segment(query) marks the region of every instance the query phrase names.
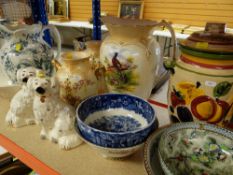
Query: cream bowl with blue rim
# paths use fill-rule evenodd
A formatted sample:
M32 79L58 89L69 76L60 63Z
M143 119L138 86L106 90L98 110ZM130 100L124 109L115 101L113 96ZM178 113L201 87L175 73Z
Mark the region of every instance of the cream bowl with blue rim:
M164 131L160 139L158 152L161 165L163 170L166 175L182 175L186 174L199 175L232 175L233 171L233 132L210 124L188 122L186 123L181 123L173 125Z
M111 150L117 155L116 150L120 150L127 149L143 144L151 132L153 132L158 126L158 124L154 109L149 103L142 99L138 97L124 94L104 94L91 97L82 102L78 107L76 113L77 118L77 122L76 126L78 131L81 136L85 140L91 144L96 146L100 149Z

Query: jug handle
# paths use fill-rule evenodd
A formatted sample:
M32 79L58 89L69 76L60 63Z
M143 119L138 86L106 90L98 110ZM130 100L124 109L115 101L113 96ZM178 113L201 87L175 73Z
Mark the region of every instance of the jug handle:
M6 27L5 26L0 24L0 29L4 31L9 34L9 36L13 35L14 33L14 32L10 30ZM2 39L6 39L6 36L2 36L0 33L0 38Z
M58 30L55 26L51 25L48 25L44 27L43 28L40 35L40 40L41 42L49 47L51 47L46 41L45 42L43 38L45 30L51 30L51 31L54 35L57 42L57 53L55 57L55 59L58 59L60 57L61 49L61 38Z
M161 27L159 26L163 27L162 26L166 27L169 31L170 32L173 44L173 47L172 60L170 61L175 62L176 58L176 55L177 45L175 32L174 30L170 24L164 20L162 20L162 21L155 25L155 27ZM153 86L152 92L156 90L156 88L157 90L159 85L160 87L167 78L168 77L168 73L170 72L166 71L168 72L163 72L162 75L160 75L158 80L157 81L155 77L155 80ZM156 75L154 76L158 76L159 70L163 64L157 64L156 71ZM161 63L162 59L163 61L164 56L162 55L160 58L159 62ZM151 36L153 36L153 34L154 30L152 28L151 33L150 37Z

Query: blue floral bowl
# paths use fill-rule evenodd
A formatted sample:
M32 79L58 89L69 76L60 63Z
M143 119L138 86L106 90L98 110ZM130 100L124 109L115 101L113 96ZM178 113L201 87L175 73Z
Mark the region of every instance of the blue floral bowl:
M158 122L153 109L149 103L140 98L134 96L123 94L104 94L102 95L94 96L87 99L81 103L78 107L76 112L77 118L77 128L83 138L89 142L98 146L109 148L125 148L135 146L143 143L147 138L151 132L155 130L158 126Z

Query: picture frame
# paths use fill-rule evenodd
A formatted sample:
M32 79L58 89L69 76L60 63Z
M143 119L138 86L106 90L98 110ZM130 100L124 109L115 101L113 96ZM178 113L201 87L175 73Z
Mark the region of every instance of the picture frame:
M67 21L69 20L69 0L48 0L48 4L47 9L48 7L48 12L49 16L48 14L50 20Z
M144 2L145 1L120 1L119 4L118 13L118 17L121 18L137 19L141 19L143 18Z

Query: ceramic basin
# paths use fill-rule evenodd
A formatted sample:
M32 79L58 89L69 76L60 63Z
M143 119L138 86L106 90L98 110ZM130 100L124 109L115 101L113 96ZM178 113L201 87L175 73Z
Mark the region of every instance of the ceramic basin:
M12 83L9 79L5 74L3 71L2 67L0 65L0 81L1 79L0 83L0 87L12 86Z
M116 150L125 149L131 150L131 148L140 145L144 142L151 132L153 132L158 126L157 118L153 109L150 104L142 99L137 97L124 94L105 94L96 96L87 99L79 105L76 112L77 118L77 128L81 135L87 142L100 148L107 149L112 149L116 154Z

